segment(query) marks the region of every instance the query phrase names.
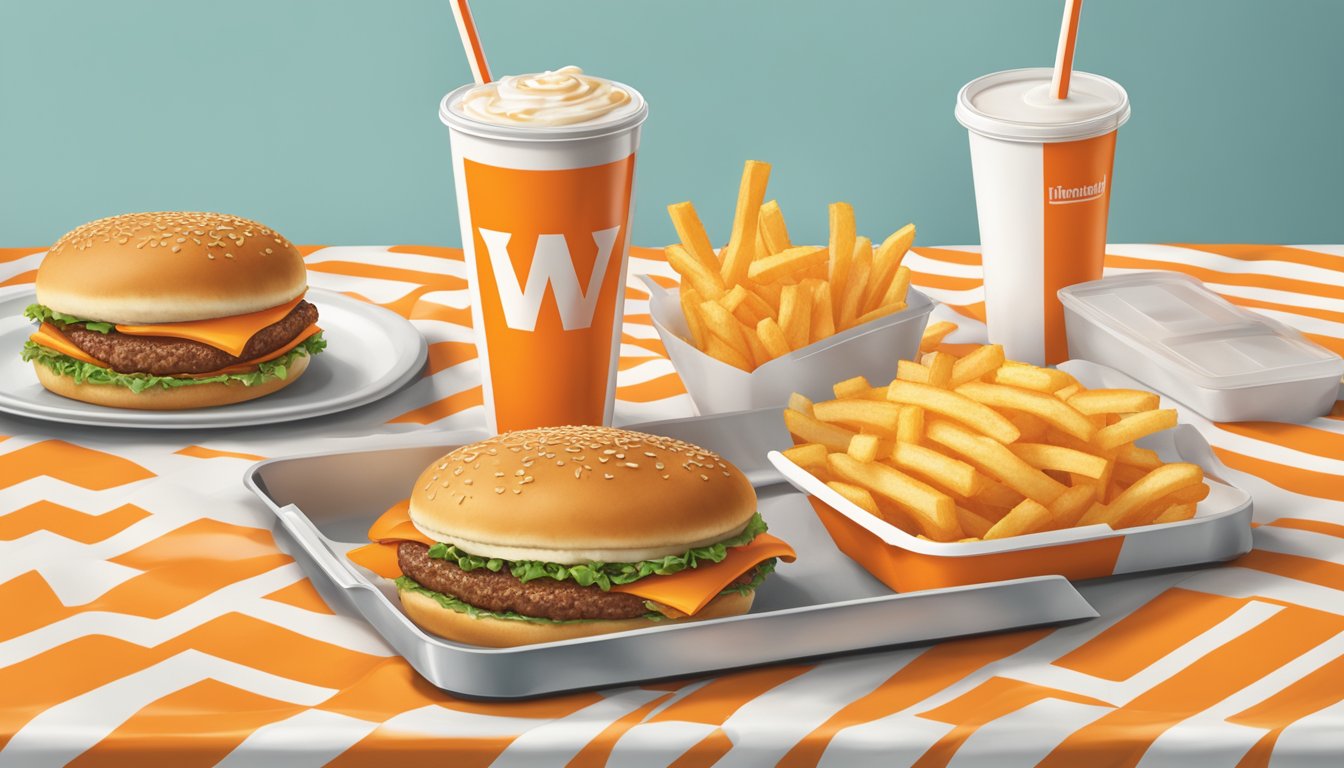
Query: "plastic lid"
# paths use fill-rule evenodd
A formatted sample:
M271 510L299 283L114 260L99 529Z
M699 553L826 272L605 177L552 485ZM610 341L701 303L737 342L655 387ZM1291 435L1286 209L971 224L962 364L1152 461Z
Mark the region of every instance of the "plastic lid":
M993 138L1011 141L1048 143L1079 140L1102 135L1115 130L1130 117L1130 106L1126 91L1117 82L1101 76L1077 71L1072 74L1069 97L1061 101L1050 96L1051 68L1025 68L994 73L976 79L964 86L958 94L955 115L959 122L969 130Z
M524 127L499 125L470 118L455 107L465 94L479 86L472 82L449 93L441 100L439 114L441 121L453 129L469 134L487 138L533 142L540 141L567 141L600 137L628 130L643 123L648 115L648 105L640 93L626 85L617 83L634 98L635 108L631 111L622 111L616 118L606 117L593 121L557 126L540 126Z
M1147 349L1200 386L1213 389L1230 389L1344 376L1344 358L1304 338L1297 331L1266 317L1231 304L1188 275L1169 272L1147 272L1114 276L1063 288L1057 293L1062 304L1085 319L1131 341L1134 346Z

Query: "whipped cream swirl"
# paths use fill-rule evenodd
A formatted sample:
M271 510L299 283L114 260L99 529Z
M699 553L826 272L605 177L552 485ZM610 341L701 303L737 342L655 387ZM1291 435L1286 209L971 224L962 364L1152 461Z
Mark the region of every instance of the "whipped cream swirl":
M462 97L457 107L467 117L486 123L511 126L562 126L594 121L618 111L625 112L636 105L631 93L617 83L584 74L579 67L567 66L554 71L506 77L473 89Z

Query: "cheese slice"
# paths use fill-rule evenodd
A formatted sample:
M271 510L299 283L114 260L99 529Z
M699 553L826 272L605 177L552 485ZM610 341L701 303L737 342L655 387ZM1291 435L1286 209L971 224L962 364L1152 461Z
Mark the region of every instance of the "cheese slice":
M33 342L80 361L107 368L108 364L89 355L71 341L56 327L48 323L43 323L28 339ZM287 344L261 357L209 372L196 374L178 374L177 378L207 378L223 374L247 372L258 364L279 358L322 330L315 324L308 327Z
M103 367L108 365L89 355L71 341L53 325L44 322L39 327L29 338L29 340L40 345L54 350L62 354L80 361Z
M728 548L725 560L715 564L706 564L666 576L649 576L628 584L612 586L612 591L631 594L675 609L687 615L693 615L699 611L740 576L770 558L778 558L791 562L796 559L796 553L787 543L768 533L762 533L745 545Z
M253 359L212 371L198 374L179 374L178 377L189 378L207 378L224 374L241 373L247 372L254 368L260 363L276 359L292 350L314 335L323 330L315 324L306 328L288 343L267 354Z
M116 330L122 334L142 336L163 336L187 339L209 345L236 357L242 354L249 340L259 331L284 319L303 299L302 295L289 303L253 313L200 321L139 325L115 325Z
M695 568L664 576L648 576L629 584L612 586L611 591L631 594L673 609L687 615L694 615L739 577L768 559L777 558L792 562L797 555L787 543L768 533L762 533L745 545L728 548L726 558L718 563L705 563ZM412 525L409 516L409 498L396 504L379 517L370 528L369 537L374 543L346 552L349 559L384 578L394 579L402 575L396 556L396 545L402 541L416 541L429 545L436 543Z

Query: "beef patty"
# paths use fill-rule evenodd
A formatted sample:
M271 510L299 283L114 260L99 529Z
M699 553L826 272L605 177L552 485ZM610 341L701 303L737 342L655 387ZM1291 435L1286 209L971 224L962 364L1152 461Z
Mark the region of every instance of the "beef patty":
M407 541L398 545L398 561L403 573L427 589L453 596L469 604L493 612L513 612L531 617L557 620L638 618L649 612L642 597L620 592L605 592L596 586L583 586L571 580L560 581L545 577L525 582L512 575L507 569L495 572L482 568L467 572L451 561L429 557L427 545ZM733 585L748 584L754 573L754 569L734 580Z
M116 332L102 333L86 329L82 324L67 325L61 330L75 345L113 370L122 373L145 373L164 376L204 373L232 365L270 353L293 340L299 333L318 320L317 308L302 300L281 320L260 330L249 339L241 356L234 356L207 344L173 337L129 335Z

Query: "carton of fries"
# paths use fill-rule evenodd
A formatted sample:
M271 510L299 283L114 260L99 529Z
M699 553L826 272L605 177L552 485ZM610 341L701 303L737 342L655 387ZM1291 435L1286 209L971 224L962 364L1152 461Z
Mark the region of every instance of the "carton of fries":
M1251 496L1217 479L1217 461L1194 426L1175 425L1175 412L1158 410L1159 400L1119 372L1078 361L1050 370L1003 361L1000 350L984 347L948 364L929 353L885 388L852 381L836 383L828 400L795 397L783 415L796 447L769 453L769 459L793 486L806 493L836 546L895 591L910 591L1054 574L1080 580L1230 559L1250 550ZM942 387L918 381L936 378L940 366L947 366ZM920 423L902 423L905 413L918 410Z
M791 393L798 392L819 398L828 397L835 380L863 375L874 380L890 380L896 373L897 361L917 357L924 328L935 302L916 289L909 289L906 309L850 329L768 361L748 373L699 350L686 340L690 334L680 307L679 289L665 289L646 275L642 278L649 291L652 321L699 414L704 415L784 405Z
M731 233L723 249L716 252L693 204L688 200L667 207L680 242L665 248L668 263L681 278L679 288L671 293L649 280L653 321L700 414L781 405L793 391L808 394L827 392L836 373L891 378L898 359L915 355L932 305L928 297L910 289L911 270L901 264L916 235L913 223L902 226L876 246L868 237L858 235L852 206L841 201L828 206L829 242L824 245L793 244L779 202L765 200L770 164L747 160L741 178Z

